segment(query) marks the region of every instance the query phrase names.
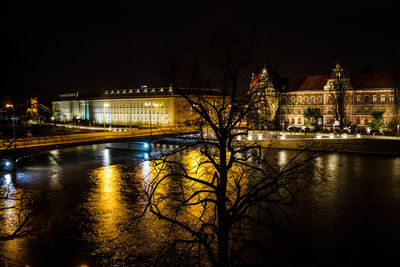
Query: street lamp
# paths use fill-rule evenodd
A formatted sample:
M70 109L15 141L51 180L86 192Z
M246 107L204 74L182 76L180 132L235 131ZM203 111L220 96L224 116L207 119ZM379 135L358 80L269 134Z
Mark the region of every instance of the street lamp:
M157 108L157 128L159 125L159 107L163 106L163 103L157 103L153 102L153 106Z
M105 114L105 109L109 107L110 105L108 103L104 103L103 106L104 116L103 117L104 131L105 133L105 123L106 125L105 120L106 122L105 117L106 112Z
M150 130L149 143L151 144L152 128L152 113L151 102L145 102L145 106L150 106Z

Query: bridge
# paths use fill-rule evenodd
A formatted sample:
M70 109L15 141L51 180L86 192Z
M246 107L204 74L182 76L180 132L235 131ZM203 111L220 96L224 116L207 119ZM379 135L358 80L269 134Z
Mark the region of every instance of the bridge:
M145 129L140 129L125 131L111 131L88 133L72 134L53 136L48 136L24 138L20 138L9 140L0 140L0 155L1 165L7 164L9 167L16 166L15 162L27 156L51 149L70 146L100 143L111 142L133 139L140 140L148 139L150 136L152 141L163 137L178 136L192 133L195 131L189 127L166 127L168 128ZM0 166L0 170L5 167L4 166Z

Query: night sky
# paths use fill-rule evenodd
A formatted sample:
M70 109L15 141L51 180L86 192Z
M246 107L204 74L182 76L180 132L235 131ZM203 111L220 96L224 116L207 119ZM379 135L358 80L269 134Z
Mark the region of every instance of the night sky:
M38 94L53 93L86 89L119 88L132 88L142 84L153 86L161 85L162 60L171 48L182 45L204 44L213 38L215 31L218 27L228 27L234 31L256 33L258 46L254 51L256 61L272 64L277 68L281 76L297 76L329 73L335 59L343 62L354 72L371 68L375 71L395 71L399 62L399 26L398 11L390 1L375 1L371 3L363 1L342 2L338 1L231 1L220 4L204 1L187 1L183 3L170 1L148 1L144 4L137 1L127 1L123 2L109 1L103 4L99 2L25 1L9 1L2 12L1 51L2 91L2 95L31 90ZM189 6L188 2L196 3Z

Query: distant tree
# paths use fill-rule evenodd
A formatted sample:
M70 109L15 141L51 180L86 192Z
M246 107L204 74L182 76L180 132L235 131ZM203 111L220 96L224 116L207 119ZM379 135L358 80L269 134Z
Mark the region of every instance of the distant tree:
M260 102L256 111L254 115L259 124L259 128L261 131L261 127L266 128L270 128L274 127L276 114L279 106L279 92L276 88L279 80L279 76L276 72L271 69L264 67L261 73L256 75L253 75L251 83L251 87L253 90L257 90L260 95Z
M382 124L383 116L384 112L373 112L372 115L374 121L370 125L371 129L376 130L380 130L382 126Z
M348 92L351 88L350 82L343 69L339 63L336 63L335 67L331 75L330 79L328 79L328 85L331 99L334 111L335 117L339 122L339 127L342 131L347 123L347 119L346 108L348 101Z
M304 113L304 118L305 118L309 121L311 125L313 125L312 121L314 121L314 125L317 129L318 125L318 123L317 123L320 118L322 118L321 112L319 108L306 108L305 112Z

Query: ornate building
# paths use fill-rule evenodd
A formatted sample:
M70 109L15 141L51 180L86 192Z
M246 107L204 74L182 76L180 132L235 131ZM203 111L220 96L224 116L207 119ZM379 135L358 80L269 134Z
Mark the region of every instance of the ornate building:
M311 124L316 125L324 129L329 129L334 126L343 128L352 125L364 128L376 123L372 114L381 113L383 114L382 124L388 125L394 117L394 84L393 73L389 72L379 73L360 73L347 75L338 62L333 69L331 75L317 75L302 77L293 77L286 79L282 79L281 85L275 89L277 97L279 96L279 106L276 117L276 121L281 125L283 124L287 127L294 127L303 128Z

